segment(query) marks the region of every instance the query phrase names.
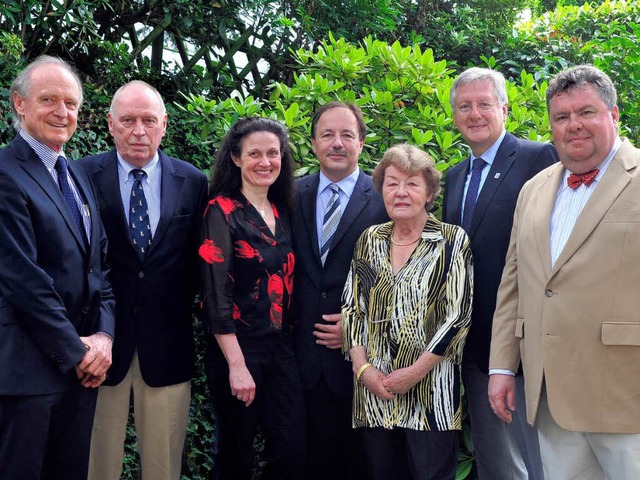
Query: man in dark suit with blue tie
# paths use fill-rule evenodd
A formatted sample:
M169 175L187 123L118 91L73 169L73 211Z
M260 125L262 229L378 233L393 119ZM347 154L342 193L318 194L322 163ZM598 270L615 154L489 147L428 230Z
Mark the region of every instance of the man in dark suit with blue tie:
M307 413L307 479L362 479L360 468L361 456L351 423L351 407L353 387L353 374L351 366L342 353L341 298L355 243L365 228L388 220L381 197L374 190L371 178L358 169L358 159L364 145L366 129L362 113L356 105L331 101L316 112L312 122L312 144L320 165L320 172L298 180L296 206L293 221L294 246L296 257L294 297L294 313L296 352L305 394Z
M537 434L526 422L526 416L522 375L517 375L518 393L514 420L510 426L495 418L488 401L488 364L493 316L495 308L497 291L505 262L517 197L523 184L542 169L557 161L557 153L552 145L519 139L504 130L508 108L505 78L494 70L473 67L463 72L452 85L450 97L456 126L471 149L471 156L446 172L442 220L464 227L470 237L474 260L474 283L472 323L466 342L463 360L463 378L470 417L479 478L483 480L541 479L542 473Z
M17 136L0 154L0 378L0 479L86 480L91 430L97 391L111 363L111 347L114 331L114 304L112 291L107 279L106 240L99 216L95 193L88 177L82 168L66 159L63 148L76 129L78 112L82 102L82 84L71 67L59 58L41 56L16 77L9 91Z
M196 266L200 224L207 197L207 182L204 174L188 163L168 156L158 149L166 130L167 116L163 100L156 89L142 81L133 81L120 88L114 95L108 118L110 131L116 146L114 150L80 160L95 184L100 204L100 211L109 242L109 261L116 302L116 339L109 377L99 392L93 431L89 473L89 480L119 480L121 473L130 395L133 394L135 423L141 456L143 480L179 480L183 447L188 423L190 399L190 381L194 372L194 356L192 318L197 279Z

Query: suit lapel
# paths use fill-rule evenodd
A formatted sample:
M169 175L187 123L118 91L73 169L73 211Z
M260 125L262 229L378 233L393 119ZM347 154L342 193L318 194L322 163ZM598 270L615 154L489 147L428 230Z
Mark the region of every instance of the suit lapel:
M104 157L100 165L100 169L93 174L93 181L106 208L106 212L102 212L102 216L106 214L112 217L115 224L129 243L133 246L131 242L128 226L121 197L120 182L118 176L118 168L116 151L112 150L108 155Z
M171 159L165 155L162 151L159 151L161 166L161 201L160 205L161 209L158 224L147 257L151 256L159 243L162 237L166 232L174 216L175 211L180 198L184 181L184 177L178 175Z
M305 231L307 232L312 246L312 250L319 264L320 262L320 256L317 236L316 213L317 191L319 180L319 174L315 174L315 178L311 179L300 192L300 209Z
M78 169L83 169L73 161L69 161L69 171L79 192L80 196L83 200L85 205L89 208L91 225L91 238L86 242L84 241L84 237L79 237L81 241L84 252L98 241L94 234L95 233L99 232L100 228L99 224L100 220L98 210L95 206L94 194L92 189L85 179L87 177L78 174ZM74 233L76 233L78 229L74 229Z
M353 223L357 218L370 200L372 192L371 193L372 186L367 181L365 174L361 171L358 177L354 190L346 208L343 213L329 249L328 256L330 256L331 252L340 241Z
M29 146L25 140L18 136L14 142L19 158L25 163L21 166L31 178L38 184L53 203L61 215L63 219L82 251L86 253L87 246L85 240L81 237L75 222L58 186L55 181L33 149ZM86 189L81 191L86 196ZM74 174L74 180L78 177Z
M547 178L541 183L534 193L535 197L534 208L526 210L529 212L533 211L534 219L533 217L534 233L538 250L538 258L540 258L545 277L549 278L551 271L550 230L550 219L555 203L559 183L563 177L564 168L559 162L554 169L549 173Z
M626 140L621 146L598 185L580 214L572 231L554 266L552 274L559 270L573 255L580 247L598 225L615 200L631 180L632 176L627 173L627 171L638 166L631 156L625 155L629 148L633 148Z
M501 144L485 181L478 197L474 211L470 231L470 237L473 238L492 199L498 189L504 180L515 161L516 141L515 137L507 133Z
M461 163L461 168L457 170L456 174L451 176L448 180L447 187L449 190L447 194L447 221L452 224L459 225L461 224L461 212L464 190L464 186L469 169L470 162L470 158L468 158ZM449 171L445 175L450 176Z

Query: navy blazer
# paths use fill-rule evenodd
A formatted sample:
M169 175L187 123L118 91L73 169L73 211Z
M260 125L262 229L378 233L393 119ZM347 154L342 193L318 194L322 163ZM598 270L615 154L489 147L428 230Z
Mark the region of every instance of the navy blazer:
M84 158L78 161L87 171L95 185L98 195L101 216L109 242L108 259L111 270L110 277L116 299L116 336L113 348L113 362L104 385L116 385L122 381L130 366L134 352L137 348L141 372L145 383L153 388L189 381L194 374L194 352L192 316L198 276L197 263L199 232L203 212L207 197L207 180L204 174L192 165L159 152L161 167L161 209L159 222L152 243L144 259L140 259L132 244L120 192L116 154L115 150Z
M353 254L355 243L365 229L372 225L389 221L381 196L374 189L371 177L361 172L351 197L344 211L329 250L324 268L321 263L316 229L316 204L319 173L297 180L296 185L297 192L292 221L294 248L296 259L293 313L296 353L304 388L313 389L323 374L332 392L347 395L353 388L353 377L351 366L340 349L333 350L315 343L314 324L323 322L321 315L341 312L341 297Z
M537 173L558 160L556 151L553 145L519 139L507 132L498 150L476 204L469 233L474 261L474 292L471 328L466 340L463 362L476 365L480 370L488 373L488 365L493 317L496 304L496 296L506 259L516 202L522 186ZM470 157L446 171L442 215L443 222L461 225L462 200L466 178L470 168Z
M36 153L21 136L17 136L8 146L0 151L0 296L0 395L38 395L67 391L77 380L74 367L87 352L80 338L100 331L114 335L114 306L113 295L107 277L106 254L107 246L93 187L84 170L73 162L69 163L69 171L90 212L91 220L91 240L87 243L81 236L58 186Z

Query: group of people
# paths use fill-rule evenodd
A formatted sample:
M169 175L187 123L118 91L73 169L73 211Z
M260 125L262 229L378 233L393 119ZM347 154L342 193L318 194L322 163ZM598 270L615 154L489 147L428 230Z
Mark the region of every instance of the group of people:
M619 136L616 91L608 76L593 66L578 66L560 73L548 84L547 103L555 146L516 138L505 130L508 104L505 78L494 70L473 67L463 72L451 85L452 118L472 154L445 173L441 222L432 214L442 177L428 153L407 143L388 148L371 177L357 167L366 136L365 120L358 106L337 101L320 106L311 123L311 141L321 171L293 182L294 161L284 126L272 118L241 118L230 129L213 161L211 181L191 165L158 149L167 127L167 113L158 91L144 81L127 82L113 96L107 119L115 149L74 162L67 159L63 148L75 131L83 86L73 69L61 59L42 56L17 76L10 89L17 136L0 154L0 479L119 480L131 397L143 480L179 480L190 402L190 381L194 372L192 314L200 314L207 334L206 373L217 416L213 480L251 479L254 466L254 442L258 429L264 434L264 479L454 479L463 414L462 391L466 392L479 479L640 479L640 321L634 288L640 284L637 247L640 242L640 152Z

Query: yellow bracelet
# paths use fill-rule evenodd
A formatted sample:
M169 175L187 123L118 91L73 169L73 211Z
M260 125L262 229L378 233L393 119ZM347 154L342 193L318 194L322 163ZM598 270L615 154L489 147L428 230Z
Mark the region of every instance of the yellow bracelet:
M364 372L367 368L371 367L372 365L371 363L367 362L360 367L356 375L356 378L357 382L360 382L361 377Z

